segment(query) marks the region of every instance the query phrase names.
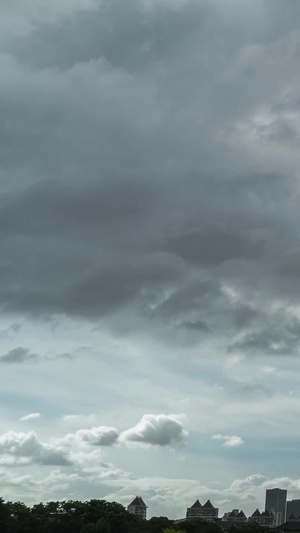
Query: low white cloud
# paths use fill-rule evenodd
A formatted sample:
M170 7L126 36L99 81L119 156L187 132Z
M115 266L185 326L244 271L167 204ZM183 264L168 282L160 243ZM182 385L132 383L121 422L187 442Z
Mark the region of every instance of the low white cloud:
M97 427L94 427L90 429L81 429L76 432L76 436L83 441L89 444L97 446L110 446L118 439L119 433L117 429L113 427L101 426Z
M20 421L29 421L38 419L42 416L41 415L40 413L31 413L29 414L24 416L20 418Z
M110 446L114 444L117 440L119 436L119 433L117 429L113 427L103 426L99 426L97 427L93 427L89 429L80 429L74 433L69 433L62 438L56 441L58 444L77 447L85 443L89 445L96 446Z
M97 426L87 429L80 429L73 433L68 433L64 437L57 440L57 444L70 447L81 447L85 444L96 446L112 446L115 442L124 443L138 443L146 445L169 446L167 445L176 446L184 444L188 433L183 427L181 420L182 415L167 415L161 414L157 415L149 414L145 414L139 423L135 426L124 431L120 434L117 428L106 426Z
M96 416L92 414L88 415L78 414L74 414L76 415L64 415L63 420L64 424L79 426L83 424L95 424L96 420Z
M244 443L243 439L239 436L235 435L228 435L216 434L211 437L213 440L217 440L224 441L222 445L224 446L231 447L239 446L243 444L245 444Z
M167 415L161 414L157 415L149 414L145 414L137 425L123 432L120 437L120 441L125 442L132 442L150 445L164 446L171 445L184 445L188 433L183 428L180 415Z
M53 469L49 474L36 476L32 474L32 465L29 472L21 476L17 469L0 468L0 480L3 497L15 501L19 500L31 504L41 500L62 499L73 499L75 494L78 499L85 500L91 497L98 497L111 501L118 501L126 507L136 494L140 492L149 508L149 516L165 516L176 519L184 516L187 508L198 498L202 501L209 498L215 506L221 507L220 514L235 507L242 508L248 517L257 508L263 509L266 489L279 486L288 490L290 498L296 498L300 488L300 479L294 479L287 477L268 479L260 474L253 474L243 479L237 479L228 484L220 483L218 487L213 487L208 484L200 483L199 479L169 478L162 476L137 477L128 471L121 470L115 465L102 463L98 454L99 450L95 449L92 453L92 459L88 465L88 458L82 457L82 464L76 462L76 472L72 469L64 471L58 468ZM21 466L23 471L27 466Z
M254 487L259 487L268 482L268 479L264 476L260 474L253 474L242 480L240 479L234 480L231 485L229 490L233 492L234 493L243 493L248 492Z
M28 463L28 462L46 465L59 465L63 466L71 464L67 451L62 447L45 443L39 441L36 434L32 431L27 433L10 431L0 436L0 462L4 463L13 464Z

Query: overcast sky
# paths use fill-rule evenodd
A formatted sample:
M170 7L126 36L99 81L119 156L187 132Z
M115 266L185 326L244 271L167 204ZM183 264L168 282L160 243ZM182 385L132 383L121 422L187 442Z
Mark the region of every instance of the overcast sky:
M222 513L237 507L248 513L264 508L264 490L278 486L288 490L289 499L300 498L300 479L295 468L299 456L300 376L300 233L299 228L300 178L300 4L297 0L59 0L2 0L0 10L0 151L0 311L0 481L2 498L32 504L46 500L103 498L127 505L137 494L149 505L148 514L181 518L198 497L203 504L209 497Z

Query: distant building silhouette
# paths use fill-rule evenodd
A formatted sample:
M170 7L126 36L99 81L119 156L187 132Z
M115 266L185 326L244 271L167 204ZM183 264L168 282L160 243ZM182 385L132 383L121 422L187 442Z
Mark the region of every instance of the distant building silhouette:
M300 522L300 516L297 517L297 515L296 517L293 513L291 514L287 517L287 522Z
M287 490L277 488L272 489L267 489L266 492L265 511L268 511L273 514L277 516L277 526L283 524L286 520L286 510Z
M132 514L135 514L142 517L144 519L146 519L147 510L147 506L146 505L141 497L137 496L127 507L127 511Z
M265 526L271 528L275 527L277 522L277 517L268 511L260 512L257 508L254 512L248 519L245 514L242 510L234 509L230 512L225 513L220 524L223 529L225 523L226 530L230 528L230 524L235 526L243 524L257 524L261 526Z
M294 499L296 500L287 501L287 513L286 511L287 520L298 520L300 516L300 500L298 499Z
M196 519L202 519L210 522L214 521L214 519L218 518L218 508L215 508L209 500L203 505L202 506L200 502L201 501L197 500L196 501L190 508L187 508L186 517L187 520Z
M268 510L261 512L257 509L256 510L248 520L248 522L254 522L260 525L261 526L263 526L271 528L275 527L277 524L277 515L270 512Z
M300 533L300 523L298 522L288 521L283 524L279 526L274 530L275 532L276 533Z
M242 522L246 522L247 520L247 518L245 514L242 510L240 512L238 509L234 509L229 513L227 513L226 519L229 521L236 523Z

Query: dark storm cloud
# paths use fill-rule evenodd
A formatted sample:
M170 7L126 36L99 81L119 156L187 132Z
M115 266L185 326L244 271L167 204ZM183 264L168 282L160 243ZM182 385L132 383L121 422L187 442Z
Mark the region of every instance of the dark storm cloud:
M193 263L206 265L222 263L224 261L236 258L240 258L248 260L255 259L262 255L263 246L263 242L253 242L249 239L247 240L245 236L232 234L220 231L215 233L198 230L194 230L170 242L170 249L188 262Z
M244 328L254 323L259 321L261 317L261 313L257 310L254 309L250 306L246 304L240 304L240 305L236 307L235 312L235 320L234 320L237 328L240 329L240 328Z
M1 233L5 235L31 235L35 233L39 235L52 234L57 235L61 231L79 233L84 232L86 224L90 229L93 225L100 229L102 224L119 225L120 219L124 225L138 216L145 215L153 208L154 198L154 191L150 184L118 179L114 179L113 183L84 183L74 185L57 181L46 181L36 184L21 194L5 197L2 202L2 207L0 215Z
M65 16L58 13L49 21L29 16L27 32L4 40L2 56L0 149L1 158L0 237L0 299L2 311L41 316L64 314L92 319L105 318L110 328L125 318L120 311L126 309L126 327L134 333L138 316L139 327L150 333L166 326L200 339L212 336L218 344L249 353L298 353L298 336L288 328L297 321L295 307L299 298L298 277L300 239L297 225L299 204L298 167L294 151L299 132L299 78L296 66L300 43L296 31L300 16L298 3L246 3L205 1L125 2L96 2L93 10L75 8ZM273 305L287 310L280 329ZM5 4L3 13L15 16Z
M205 4L197 6L191 2L186 3L185 9L173 9L170 5L162 3L157 9L146 9L144 3L137 0L122 3L118 0L109 0L98 4L98 10L77 11L68 20L56 25L45 23L40 27L34 29L30 40L18 39L8 46L21 61L41 68L47 66L58 66L62 69L68 69L78 63L83 63L103 57L111 64L117 67L123 67L129 71L141 70L149 60L159 61L163 58L173 58L175 50L179 48L178 35L182 35L184 40L189 40L190 34L199 31L199 21L204 34L209 35L205 23L210 21L209 10ZM84 35L84 41L78 41L78 35Z
M172 315L184 313L188 311L195 311L201 307L210 307L213 301L215 301L223 295L219 284L209 280L200 282L198 280L194 282L186 284L185 286L178 289L165 298L161 305L159 307L159 313L167 315ZM155 311L158 312L158 307Z

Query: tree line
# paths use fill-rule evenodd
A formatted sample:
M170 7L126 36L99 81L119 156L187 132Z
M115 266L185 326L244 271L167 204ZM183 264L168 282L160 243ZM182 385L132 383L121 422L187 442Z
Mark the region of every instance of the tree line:
M165 517L153 517L149 520L145 520L138 516L131 514L119 503L95 499L83 502L79 501L53 501L45 503L40 503L30 507L21 502L6 502L0 497L0 533L7 533L224 533L220 525L197 520L177 523ZM234 529L234 533L266 533L266 528L243 526Z

